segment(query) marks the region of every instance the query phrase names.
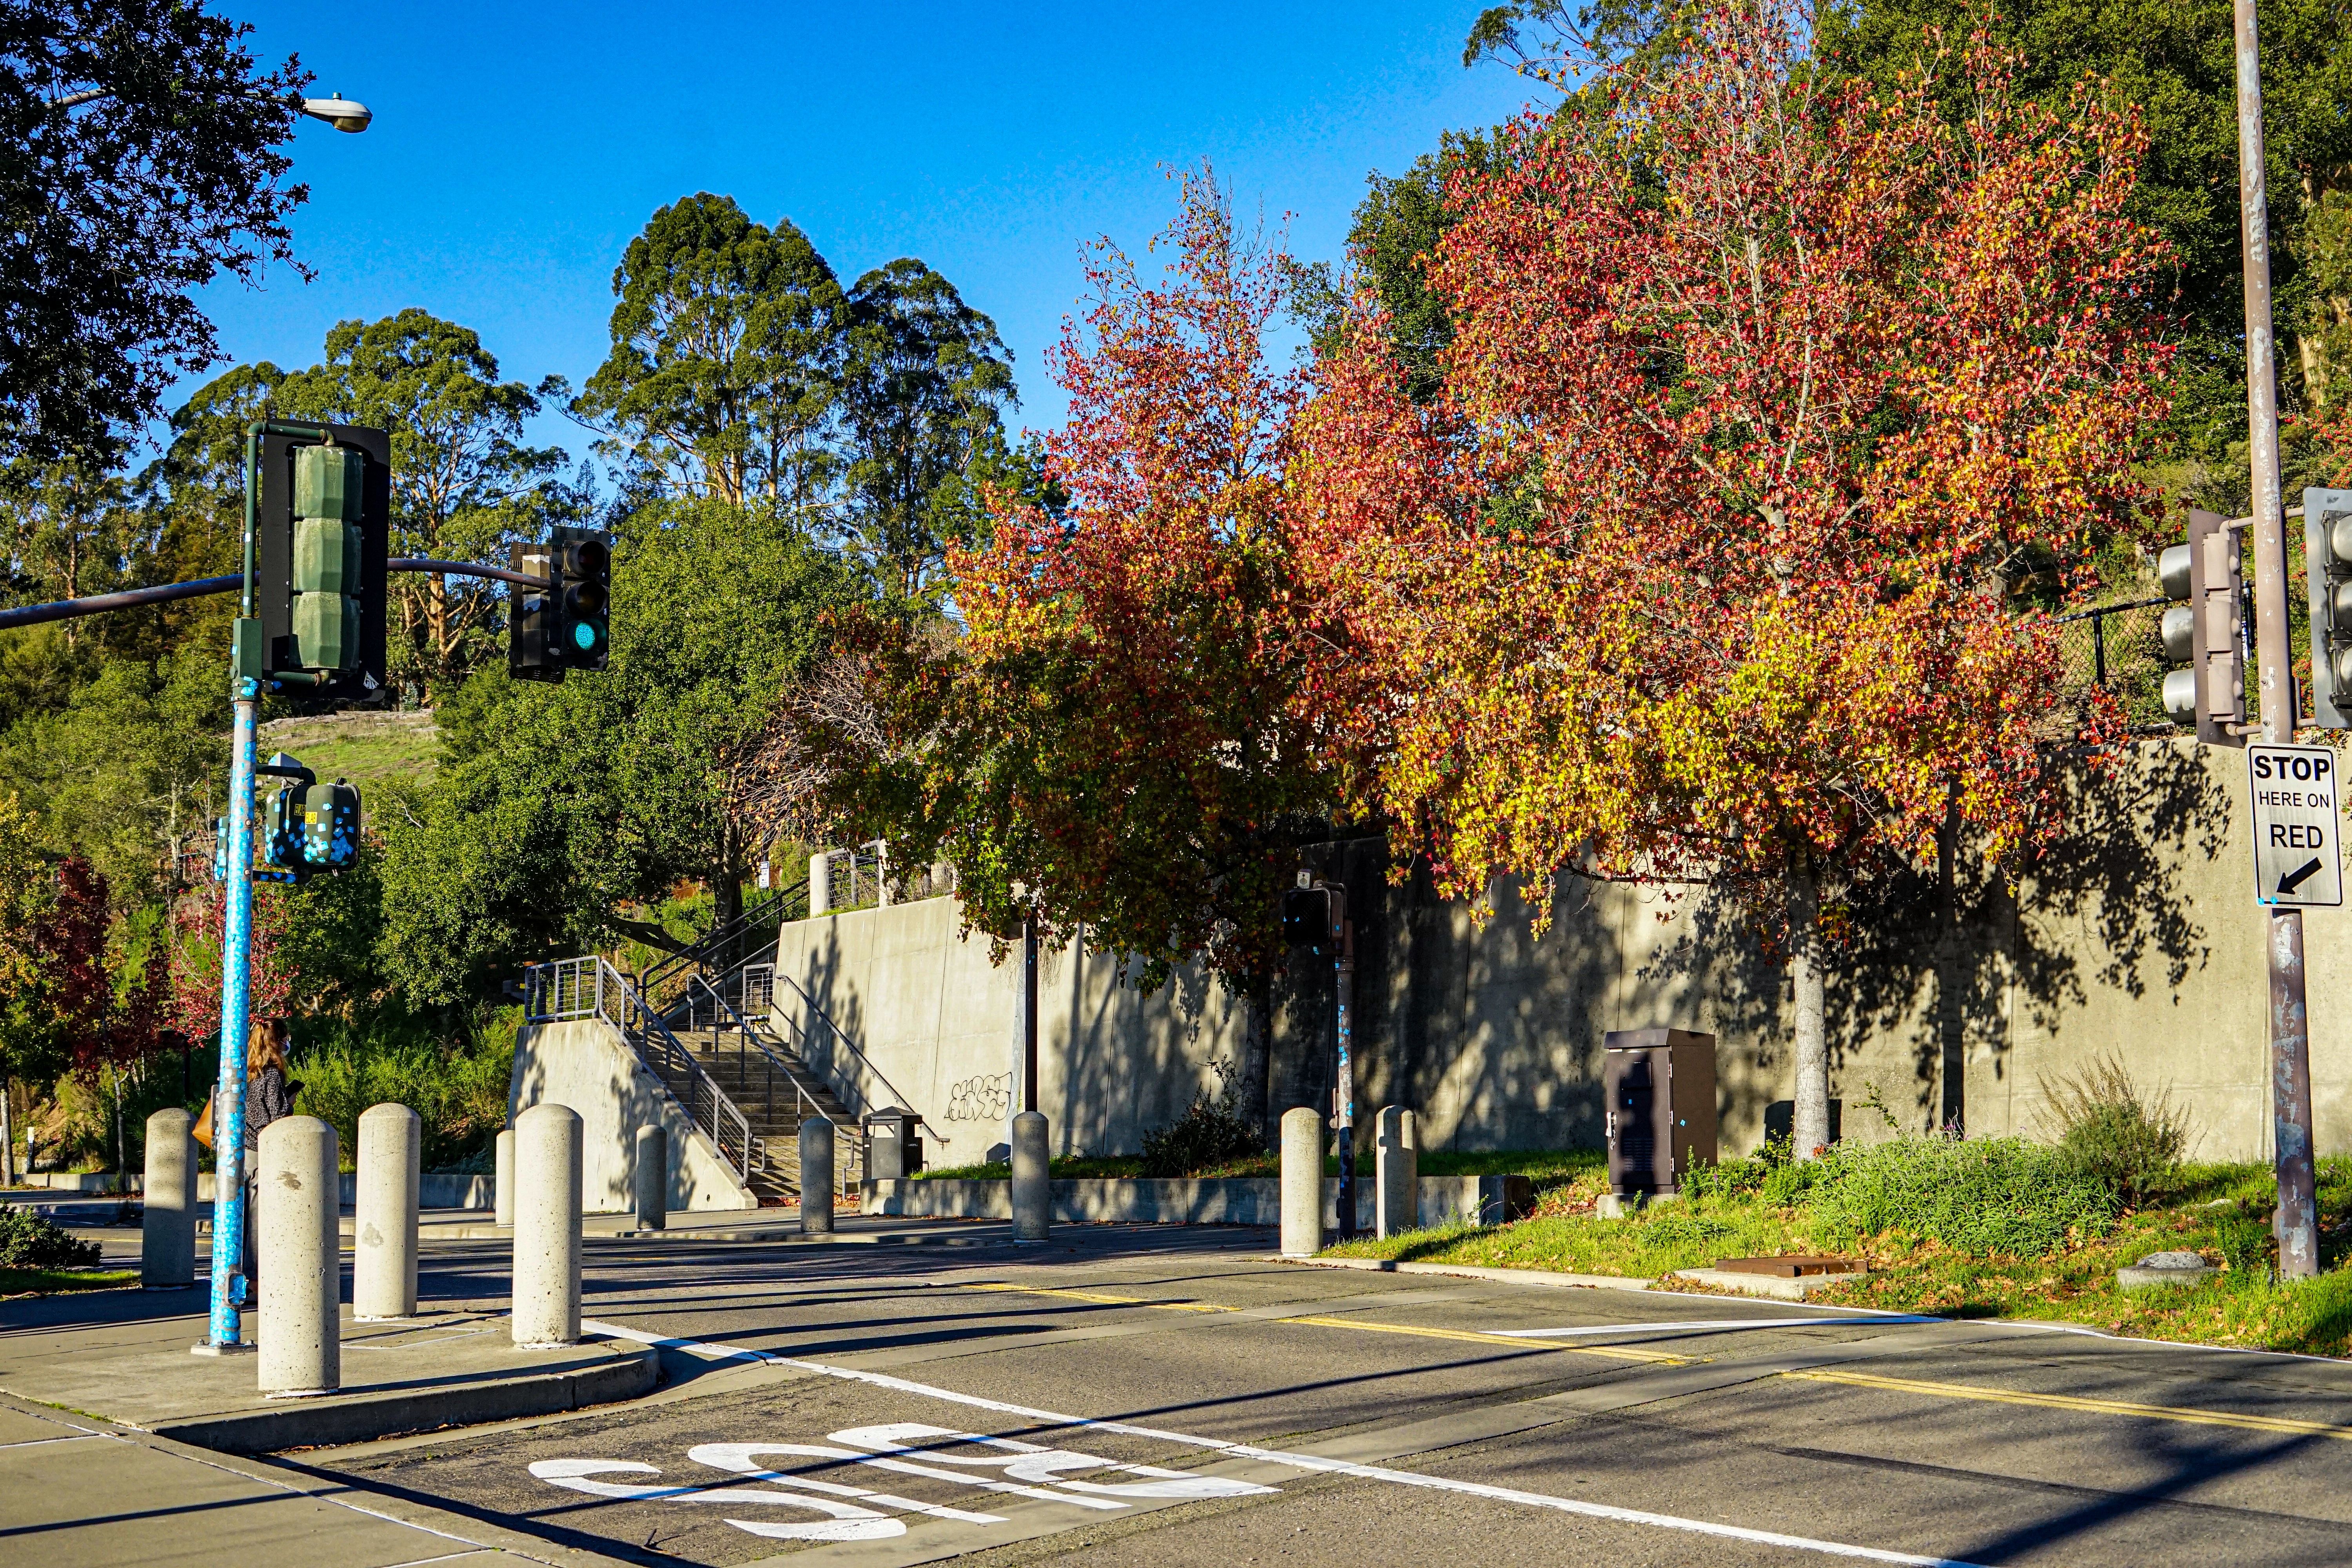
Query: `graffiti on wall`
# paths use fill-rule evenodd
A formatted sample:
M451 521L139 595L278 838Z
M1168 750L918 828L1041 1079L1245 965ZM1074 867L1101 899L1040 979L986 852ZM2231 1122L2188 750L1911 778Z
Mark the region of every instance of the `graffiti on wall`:
M954 1084L946 1119L950 1121L1001 1121L1009 1116L1013 1091L1013 1074L1008 1071L997 1076L977 1076Z

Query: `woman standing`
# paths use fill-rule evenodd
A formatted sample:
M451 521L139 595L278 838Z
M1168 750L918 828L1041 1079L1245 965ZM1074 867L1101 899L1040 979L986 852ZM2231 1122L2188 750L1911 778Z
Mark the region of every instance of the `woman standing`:
M258 1141L261 1131L271 1122L293 1112L293 1096L289 1079L286 1048L290 1043L290 1026L287 1019L254 1019L249 1031L243 1171L245 1194L242 1254L247 1305L256 1300L257 1286L257 1220ZM213 1126L225 1125L215 1102Z

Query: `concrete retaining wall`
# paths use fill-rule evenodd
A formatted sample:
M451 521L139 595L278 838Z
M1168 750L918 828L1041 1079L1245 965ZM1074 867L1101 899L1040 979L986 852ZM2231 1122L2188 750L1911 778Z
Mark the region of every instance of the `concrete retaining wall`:
M960 940L961 903L950 897L789 922L781 939L778 972L799 981L864 1056L835 1048L831 1032L814 1026L803 1034L804 1055L853 1106L902 1103L925 1117L925 1163L935 1168L982 1163L1008 1138L1014 1047L1013 1023L1019 962L993 964L988 940ZM1134 989L1132 966L1080 944L1043 957L1040 979L1040 1097L1056 1154L1136 1152L1144 1133L1176 1119L1198 1090L1217 1089L1212 1063L1234 1055L1240 1023L1213 981L1187 973L1150 998ZM789 1029L812 1022L800 996L780 983L776 1013Z
M1223 1224L1267 1226L1279 1225L1279 1183L1275 1178L1190 1180L1075 1179L1051 1183L1056 1223ZM1010 1219L1010 1182L1005 1180L940 1179L866 1182L862 1213L912 1217ZM1526 1177L1420 1177L1417 1195L1421 1226L1496 1224L1525 1215L1530 1204ZM1370 1232L1375 1221L1371 1173L1360 1173L1357 1187L1359 1228ZM1325 1224L1337 1227L1339 1183L1330 1177L1324 1182Z
M1833 1079L1848 1137L1885 1137L1888 1125L1863 1104L1875 1090L1900 1128L1924 1131L1959 1113L1971 1134L2046 1134L2047 1082L2116 1053L2145 1087L2167 1089L2188 1114L2201 1160L2270 1157L2263 912L2252 897L2242 753L2168 740L2137 743L2099 773L2074 781L2073 830L2013 884L1963 857L1952 927L1938 928L1938 891L1927 874L1857 894L1843 910L1827 989ZM1386 845L1369 840L1313 847L1304 860L1348 885L1357 930L1359 1135L1369 1145L1372 1109L1392 1101L1416 1110L1423 1149L1595 1147L1604 1134L1598 1074L1604 1033L1674 1025L1717 1034L1722 1151L1744 1154L1760 1142L1766 1106L1792 1093L1792 1015L1786 972L1753 916L1705 889L1654 889L1563 876L1549 895L1550 928L1538 938L1516 888L1491 889L1492 918L1437 897L1418 871L1391 886ZM1010 1087L1013 965L991 966L987 941L956 941L957 905L944 900L788 924L779 943L778 971L802 979L948 1142L932 1164L974 1161L1003 1136L1003 1091ZM1132 990L1130 968L1080 943L1042 964L1041 1079L1057 1152L1132 1153L1239 1045L1239 1006L1215 982L1188 972L1154 997ZM2352 910L2313 910L2305 921L2317 1142L2324 1152L2352 1150ZM1269 1121L1293 1105L1328 1106L1330 1080L1329 975L1297 964L1276 991Z
M620 1213L631 1210L635 1130L658 1118L668 1132L667 1207L673 1210L735 1210L758 1208L758 1199L693 1130L611 1024L589 1018L522 1026L519 1031L509 1093L509 1121L532 1105L546 1102L566 1105L583 1117L583 1213Z
M425 1173L420 1177L420 1208L426 1210L489 1210L495 1206L495 1179L491 1175ZM357 1177L353 1173L340 1176L339 1203L347 1209L355 1205ZM214 1173L203 1172L199 1173L197 1202L214 1201ZM133 1192L141 1189L142 1177L131 1177Z

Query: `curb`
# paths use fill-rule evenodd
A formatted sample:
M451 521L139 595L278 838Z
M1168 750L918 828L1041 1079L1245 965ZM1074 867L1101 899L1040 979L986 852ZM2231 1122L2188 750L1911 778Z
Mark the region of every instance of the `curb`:
M1356 1269L1361 1271L1435 1275L1524 1285L1647 1291L1659 1282L1650 1279L1534 1270L1359 1258L1296 1258L1277 1255L1271 1260L1303 1267Z
M1714 1268L1698 1268L1677 1271L1670 1279L1753 1296L1800 1301L1824 1289L1868 1278L1867 1270L1863 1271L1783 1278Z
M552 1414L640 1397L655 1390L660 1361L655 1347L614 1347L602 1365L410 1391L393 1391L315 1402L288 1402L279 1407L163 1423L146 1429L157 1436L232 1455L262 1455L293 1448L335 1447L443 1427L470 1426Z

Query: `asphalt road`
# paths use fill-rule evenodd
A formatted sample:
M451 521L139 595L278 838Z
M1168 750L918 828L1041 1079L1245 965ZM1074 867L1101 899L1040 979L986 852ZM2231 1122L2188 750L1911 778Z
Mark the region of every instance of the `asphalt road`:
M1738 1299L1525 1286L1305 1268L1269 1260L1271 1236L1244 1230L1087 1227L1027 1248L978 1226L923 1246L592 1242L586 1314L605 1330L663 1342L666 1389L640 1405L291 1457L289 1463L533 1533L551 1548L652 1563L732 1564L782 1555L861 1566L932 1561L1142 1564L1283 1563L1727 1564L1830 1562L2346 1563L2352 1551L2352 1367L2315 1360L2182 1349L2022 1325L1889 1320ZM478 1300L505 1291L503 1245L438 1247L426 1260L427 1295Z

